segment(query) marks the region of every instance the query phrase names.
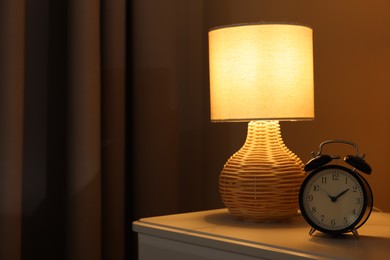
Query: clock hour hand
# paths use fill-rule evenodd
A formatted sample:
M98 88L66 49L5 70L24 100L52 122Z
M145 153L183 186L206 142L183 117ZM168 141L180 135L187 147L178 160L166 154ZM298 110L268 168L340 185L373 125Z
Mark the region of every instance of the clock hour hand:
M349 191L349 188L345 190L340 193L336 196L332 198L332 200L334 203L337 199L348 191Z

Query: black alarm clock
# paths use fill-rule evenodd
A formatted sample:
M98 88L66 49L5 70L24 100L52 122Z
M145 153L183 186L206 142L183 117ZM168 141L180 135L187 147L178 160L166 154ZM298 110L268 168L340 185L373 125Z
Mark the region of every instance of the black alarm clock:
M299 205L301 213L304 218L312 228L309 233L311 235L317 230L329 234L338 235L343 233L352 232L357 239L358 235L357 229L363 225L370 216L373 206L373 197L371 189L368 183L358 171L367 174L371 174L371 168L364 159L365 155L359 155L358 146L354 143L342 140L328 140L320 144L318 153L312 152L313 158L305 165L304 170L309 173L305 178L301 186L299 196ZM355 148L355 155L347 155L342 159L349 167L329 163L339 160L341 156L322 154L322 150L323 146L332 143L341 143L351 145Z

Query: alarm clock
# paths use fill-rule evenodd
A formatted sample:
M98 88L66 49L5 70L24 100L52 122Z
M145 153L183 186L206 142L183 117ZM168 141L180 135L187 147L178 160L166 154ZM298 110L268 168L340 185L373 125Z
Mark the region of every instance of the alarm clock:
M317 230L327 234L338 235L343 233L352 232L357 239L358 235L357 229L363 225L370 216L373 206L373 197L371 189L368 183L359 172L366 174L371 174L371 168L364 159L365 155L359 155L358 146L354 143L343 140L328 140L320 144L318 153L312 153L313 158L307 162L304 168L305 172L310 172L305 178L301 186L299 194L299 205L301 213L304 218L312 228L309 233L311 235ZM340 143L350 145L355 148L355 155L347 155L342 160L348 167L336 163L342 157L335 155L322 154L323 146L332 143ZM332 162L336 162L335 164L329 164Z

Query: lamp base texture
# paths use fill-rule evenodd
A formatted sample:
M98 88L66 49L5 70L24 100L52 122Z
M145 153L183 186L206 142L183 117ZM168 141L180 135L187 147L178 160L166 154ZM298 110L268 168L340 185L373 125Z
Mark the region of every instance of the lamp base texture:
M248 131L247 138L243 147L230 158L225 165L219 179L219 187L221 196L225 205L232 214L243 220L255 222L276 222L285 220L294 215L297 214L299 189L304 178L303 163L297 156L286 147L282 139L280 131L280 126L278 121L251 121L248 125Z

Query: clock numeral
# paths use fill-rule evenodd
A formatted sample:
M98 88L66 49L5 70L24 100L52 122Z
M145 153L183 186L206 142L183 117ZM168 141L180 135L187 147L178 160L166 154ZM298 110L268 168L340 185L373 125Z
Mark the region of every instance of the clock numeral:
M348 184L348 178L346 176L345 180L345 184Z
M361 204L361 198L356 198L356 204Z
M352 188L353 193L354 192L357 192L357 186L355 184Z
M323 176L321 180L322 183L327 183L327 177Z
M334 226L336 225L336 220L334 219L331 220L331 225Z
M313 195L307 195L306 198L306 200L310 202L313 201Z
M319 191L319 185L314 185L313 188L314 191Z
M320 218L322 223L324 221L325 217L325 215L321 215Z
M339 180L339 174L337 173L333 173L332 178L332 180Z
M353 209L352 214L355 215L356 215L356 209Z
M312 213L316 213L316 207L312 207L311 210Z
M348 221L347 217L344 217L343 219L343 223L346 224L348 223Z

